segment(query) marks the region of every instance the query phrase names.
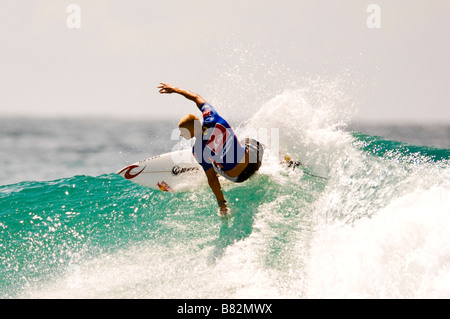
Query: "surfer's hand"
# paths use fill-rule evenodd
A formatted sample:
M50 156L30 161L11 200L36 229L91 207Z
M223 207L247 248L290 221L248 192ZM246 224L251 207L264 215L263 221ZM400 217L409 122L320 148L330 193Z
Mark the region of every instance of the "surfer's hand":
M162 85L158 86L159 90L160 88L159 93L164 94L170 94L176 92L175 87L169 84L163 83L159 83Z
M220 205L219 212L219 216L222 217L226 217L230 214L230 210L226 204L225 204L221 206Z
M158 85L159 91L159 93L163 94L167 94L176 93L181 95L190 100L194 101L197 105L200 110L201 110L201 106L206 102L201 96L193 92L176 87L166 83L161 82L159 87Z

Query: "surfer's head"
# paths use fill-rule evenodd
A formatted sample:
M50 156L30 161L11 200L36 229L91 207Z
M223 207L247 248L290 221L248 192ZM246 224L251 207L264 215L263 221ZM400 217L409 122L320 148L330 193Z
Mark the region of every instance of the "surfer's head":
M195 136L196 136L198 132L201 132L201 123L200 121L195 115L191 114L186 114L180 121L178 125L178 126L180 130L180 136L184 137L186 139L190 139Z

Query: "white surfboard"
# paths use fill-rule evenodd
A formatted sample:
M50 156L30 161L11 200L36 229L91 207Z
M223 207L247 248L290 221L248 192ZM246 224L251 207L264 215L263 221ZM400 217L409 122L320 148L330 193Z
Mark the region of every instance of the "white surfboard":
M177 151L160 155L154 156L145 160L132 164L122 169L117 172L120 176L137 184L153 189L160 190L166 192L179 192L192 190L207 183L207 179L203 169L193 156L191 148L185 150ZM290 156L281 156L279 161L289 169L301 168L302 164L298 161L292 161ZM220 176L221 183L228 183L229 181ZM323 177L304 172L311 176L326 179L328 179Z
M143 186L150 188L167 192L177 192L191 190L207 181L206 176L203 169L193 157L191 148L185 150L177 151L155 156L128 166L116 172L126 179Z

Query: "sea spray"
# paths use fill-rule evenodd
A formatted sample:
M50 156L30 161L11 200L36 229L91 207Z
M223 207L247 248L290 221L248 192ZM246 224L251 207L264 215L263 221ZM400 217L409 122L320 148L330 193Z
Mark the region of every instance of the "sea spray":
M343 105L345 101L342 92L334 92L334 95L339 96L332 104L326 103L332 100L331 95L326 99L327 90L321 91L324 96L320 97L318 92L307 92L303 90L288 90L274 98L262 106L245 124L245 128L260 127L271 129L279 128L279 145L278 149L282 155L286 155L301 162L314 173L326 177L336 157L345 145L349 145L352 140L351 136L343 130L353 111L352 107ZM317 104L310 102L315 100Z

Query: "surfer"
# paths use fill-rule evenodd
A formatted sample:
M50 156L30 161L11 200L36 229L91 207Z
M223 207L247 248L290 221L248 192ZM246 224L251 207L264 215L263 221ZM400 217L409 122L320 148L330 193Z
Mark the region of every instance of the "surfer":
M225 119L221 117L211 105L199 95L193 92L181 89L166 83L160 83L159 90L160 94L168 94L177 93L194 102L202 113L203 123L193 114L185 115L180 121L178 125L181 133L180 135L188 140L196 136L193 151L194 156L204 170L207 177L208 183L216 198L219 206L219 212L221 216L227 215L229 211L218 177L220 175L229 180L239 183L243 182L252 176L260 167L264 149L263 145L254 139L246 138L242 146L231 127Z

